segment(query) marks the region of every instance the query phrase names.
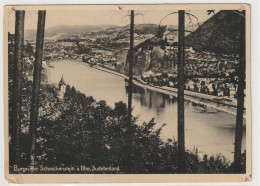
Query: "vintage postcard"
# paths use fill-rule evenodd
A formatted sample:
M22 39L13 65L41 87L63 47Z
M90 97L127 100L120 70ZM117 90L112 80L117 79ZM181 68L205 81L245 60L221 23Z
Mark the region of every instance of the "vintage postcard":
M200 182L245 182L251 180L251 108L250 85L250 5L246 4L157 4L153 5L76 5L4 6L4 52L5 156L5 180L14 183L86 183Z

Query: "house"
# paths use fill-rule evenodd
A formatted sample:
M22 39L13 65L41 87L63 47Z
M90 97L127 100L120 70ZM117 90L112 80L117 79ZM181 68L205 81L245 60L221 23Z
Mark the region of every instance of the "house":
M209 93L213 93L214 91L214 87L215 89L216 85L212 83L208 84L207 83L207 87L209 91Z
M190 48L186 48L185 51L186 52L193 54L195 53L195 49L194 51L192 47L188 47Z
M222 89L217 89L217 96L224 96L224 90Z
M194 89L194 91L201 92L201 89L202 87L200 83L196 83Z
M156 73L155 76L156 74L156 78L160 78L162 75L162 73Z
M174 87L174 83L171 81L169 81L169 85L170 87Z
M170 45L174 43L175 39L175 36L174 31L165 31L163 35L163 39L166 40L167 40L167 41Z
M193 91L195 87L194 86L194 82L193 81L189 81L186 85L186 89L188 90L192 90Z
M46 61L42 61L42 67L43 67L47 66L47 62Z

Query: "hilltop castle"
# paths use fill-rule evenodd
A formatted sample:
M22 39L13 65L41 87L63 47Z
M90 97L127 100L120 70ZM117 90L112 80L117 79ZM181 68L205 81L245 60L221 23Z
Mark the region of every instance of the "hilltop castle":
M58 97L61 99L65 98L64 97L65 91L66 93L66 84L63 78L63 76L62 76L60 81L58 85L59 89L59 92Z

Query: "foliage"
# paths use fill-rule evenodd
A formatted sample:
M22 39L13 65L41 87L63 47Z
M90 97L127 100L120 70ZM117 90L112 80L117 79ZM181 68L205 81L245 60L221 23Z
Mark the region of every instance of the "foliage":
M119 167L119 170L115 172L104 171L100 173L177 173L177 141L169 139L164 142L160 137L161 131L165 124L155 130L156 124L153 119L147 123L140 125L136 124L137 117L132 117L132 127L128 129L127 120L127 106L122 102L116 103L114 109L106 105L105 101L96 102L92 97L87 97L74 88L67 85L66 89L66 93L63 100L57 99L57 93L58 89L53 86L47 85L43 85L40 103L41 113L39 117L39 123L37 131L37 149L38 165L64 167L79 167L83 165L87 167ZM231 173L232 170L228 161L222 156L211 157L209 158L205 155L203 159L199 159L196 155L186 151L186 163L187 173ZM22 136L23 141L22 144L24 162L26 162L26 154L29 148L25 146L28 140L26 131ZM75 173L87 173L82 170ZM131 167L129 170L129 163Z
M87 167L99 166L110 167L120 167L115 172L105 171L90 172L94 173L177 173L177 141L170 139L163 141L160 136L161 131L165 124L155 130L156 124L152 118L148 123L144 122L141 126L136 123L137 117L132 117L132 124L130 128L127 123L127 106L123 102L115 103L114 109L106 105L105 101L95 101L92 97L88 97L67 84L64 99L58 99L58 88L53 85L49 85L42 80L40 95L39 106L39 121L37 129L36 142L37 166L78 167L83 165ZM20 142L21 158L21 163L17 166L27 166L29 150L28 144L29 140L28 129L29 125L32 82L29 77L32 73L32 64L28 63L24 63L23 70L24 68L22 90L22 113L21 117L22 121ZM199 159L197 155L187 151L185 154L186 164L186 173L232 173L233 167L222 155L208 157L205 155L203 159ZM10 45L9 52L9 98L12 98L13 62L12 45ZM11 132L13 127L12 118L12 103L9 99L9 126ZM246 164L245 152L242 157L244 173ZM10 160L10 173L21 173L12 171L14 166ZM47 172L34 172L37 173L72 173L70 172ZM74 172L75 173L89 173L84 171ZM8 152L12 152L12 144ZM44 81L44 73L42 79Z
M240 17L237 11L229 10L221 10L206 21L196 30L187 36L185 40L185 45L193 47L197 51L209 51L214 52L220 54L238 54L239 52L240 21Z

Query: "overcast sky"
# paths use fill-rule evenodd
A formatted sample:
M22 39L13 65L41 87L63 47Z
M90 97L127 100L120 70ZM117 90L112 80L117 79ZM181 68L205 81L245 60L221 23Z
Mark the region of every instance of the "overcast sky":
M70 10L72 11L64 10L47 10L46 15L46 28L58 25L117 25L122 26L128 24L130 22L129 11L105 10L99 11L101 10L87 10L89 11L81 10ZM150 23L159 24L160 20L165 16L170 13L175 11L149 10L145 10L143 11L139 10L134 12L137 14L139 13L143 14L135 16L135 24L143 24ZM26 10L25 17L25 29L37 29L37 22L38 16L37 11L30 10ZM209 18L214 14L208 15L206 10L198 10L194 11L186 11L194 14L198 18L199 22L203 22ZM15 23L15 11L9 11L8 18L8 28L9 32L14 33ZM177 14L166 17L161 24L174 25L178 25L178 14ZM186 15L186 24L189 24L190 22L189 18ZM192 20L193 24L197 24L197 21L194 17Z

